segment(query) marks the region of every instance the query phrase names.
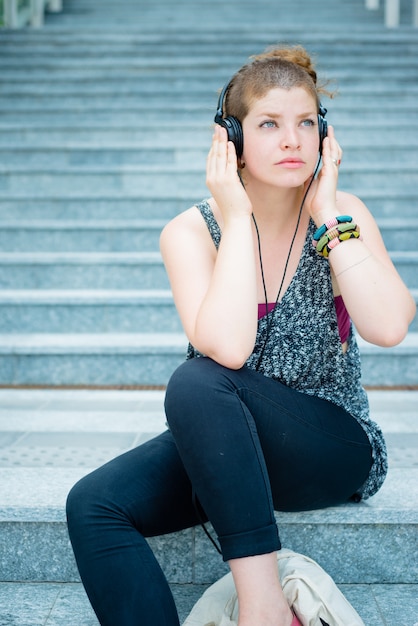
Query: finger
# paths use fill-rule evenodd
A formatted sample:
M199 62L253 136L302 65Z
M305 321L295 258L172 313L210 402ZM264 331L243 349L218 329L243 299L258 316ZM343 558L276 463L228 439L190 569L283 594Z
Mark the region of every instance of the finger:
M216 125L214 131L211 148L208 154L206 172L206 182L213 194L215 191L215 185L224 184L227 173L227 135L226 130L218 125Z
M211 162L211 165L215 167L217 163L218 157L223 155L223 149L222 145L224 141L224 138L222 134L222 129L219 125L215 125L214 129L214 133L212 139L212 144L210 150L208 154L208 158Z
M328 136L329 140L328 144L331 158L333 164L338 167L341 163L342 157L342 150L338 142L335 137L335 133L334 128L330 125L330 131Z
M212 137L212 142L211 146L207 155L206 164L206 166L207 174L212 173L214 169L216 157L217 147L218 142L216 134L216 130L214 133Z
M234 143L232 141L228 141L227 146L227 168L235 173L237 171L238 165L236 150Z
M218 142L217 145L215 160L216 171L219 177L225 174L227 167L227 143L225 137L221 137Z
M212 144L207 157L206 170L207 182L215 182L218 175L219 159L219 154L220 150L219 146L220 142L219 140L220 136L219 130L220 126L215 125L214 131L212 139Z
M323 174L330 173L334 170L340 165L341 161L340 152L339 148L335 147L335 144L333 145L330 137L324 138L322 154L323 164Z

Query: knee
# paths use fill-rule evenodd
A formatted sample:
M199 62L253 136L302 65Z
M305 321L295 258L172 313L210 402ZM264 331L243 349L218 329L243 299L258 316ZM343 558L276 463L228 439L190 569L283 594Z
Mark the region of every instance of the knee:
M224 386L224 380L228 381L230 376L231 371L207 357L198 357L183 362L173 373L168 383L166 393L166 402L171 400L172 396L177 401L182 399L199 398L214 389Z
M184 362L173 374L168 383L165 398L165 410L168 424L172 433L175 437L183 431L201 429L207 425L207 421L212 420L214 407L227 401L228 396L235 396L240 380L240 373L229 369L206 357L199 357Z
M212 390L216 384L216 374L214 370L219 366L208 358L200 357L186 361L178 367L171 377L168 383L165 396L165 407L168 424L171 426L178 416L184 424L190 409L193 414L198 406L206 402Z
M80 480L73 486L68 494L66 502L66 514L68 527L70 531L77 526L83 525L83 524L90 516L95 502L97 502L97 491L89 475Z

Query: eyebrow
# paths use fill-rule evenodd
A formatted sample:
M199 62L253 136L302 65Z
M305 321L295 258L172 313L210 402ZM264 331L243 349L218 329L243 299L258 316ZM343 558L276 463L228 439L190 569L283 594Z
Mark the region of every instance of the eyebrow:
M283 117L283 114L273 113L263 112L261 113L256 115L256 117L268 117L274 119ZM300 114L297 115L298 118L303 118L308 117L312 115L317 115L317 111L311 110L308 112L304 112Z

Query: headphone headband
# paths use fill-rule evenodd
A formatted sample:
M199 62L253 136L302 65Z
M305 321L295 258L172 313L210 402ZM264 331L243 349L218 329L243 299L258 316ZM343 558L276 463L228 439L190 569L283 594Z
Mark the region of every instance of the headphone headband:
M226 95L226 91L227 92L230 85L230 81L224 85L224 86L221 91L218 99L217 108L214 120L217 124L223 117L224 107L224 103Z

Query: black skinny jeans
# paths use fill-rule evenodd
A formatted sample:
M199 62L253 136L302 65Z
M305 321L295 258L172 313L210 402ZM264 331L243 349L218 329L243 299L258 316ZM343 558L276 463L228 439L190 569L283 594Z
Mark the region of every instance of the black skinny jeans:
M172 376L167 389L165 407L170 430L111 461L79 481L69 493L67 505L68 527L81 578L100 623L105 626L178 626L178 616L168 584L145 538L168 533L199 524L191 493L196 493L206 518L211 521L221 545L224 560L272 552L281 547L273 511L300 511L336 505L347 501L365 481L372 463L371 450L367 437L355 419L334 404L293 390L245 367L237 371L227 369L207 358L196 358L181 365Z

